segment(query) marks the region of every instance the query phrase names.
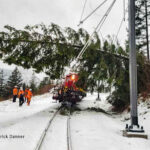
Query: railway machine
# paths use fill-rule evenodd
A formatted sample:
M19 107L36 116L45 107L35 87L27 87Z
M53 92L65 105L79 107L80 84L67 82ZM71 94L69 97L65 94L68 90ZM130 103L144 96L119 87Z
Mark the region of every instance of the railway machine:
M86 93L83 89L76 86L76 84L79 79L79 78L78 74L74 73L69 73L71 74L66 75L64 83L61 85L57 86L54 88L53 97L54 100L58 100L60 102L64 105L70 105L72 106L83 99L86 95Z

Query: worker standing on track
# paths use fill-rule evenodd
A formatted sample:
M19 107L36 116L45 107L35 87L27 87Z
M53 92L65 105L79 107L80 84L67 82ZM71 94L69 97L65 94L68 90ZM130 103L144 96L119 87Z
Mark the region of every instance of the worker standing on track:
M27 101L27 97L29 88L26 88L25 91L25 103Z
M19 106L23 106L22 105L24 102L24 92L22 87L21 87L18 94L19 100Z
M29 107L31 100L31 98L33 94L32 93L32 89L30 89L28 90L27 99L27 104Z
M16 102L16 100L18 92L17 86L14 86L13 93L13 102Z

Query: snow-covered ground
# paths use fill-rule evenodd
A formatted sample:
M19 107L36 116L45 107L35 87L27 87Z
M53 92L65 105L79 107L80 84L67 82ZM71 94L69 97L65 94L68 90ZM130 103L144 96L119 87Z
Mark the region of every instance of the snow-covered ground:
M95 93L92 95L88 94L86 98L77 106L83 110L74 112L71 118L71 130L72 142L73 150L124 150L150 150L150 139L131 138L123 137L122 135L122 131L125 127L126 123L130 124L129 117L130 117L129 113L125 112L119 115L108 115L104 113L87 110L87 108L93 107L105 109L104 110L109 112L112 106L105 101L107 94L101 94L101 101L96 101L97 94ZM25 104L21 107L19 107L18 100L16 103L12 103L12 101L8 101L0 102L0 150L34 150L39 139L49 120L53 114L60 105L59 103L54 103L51 97L51 94L43 94L45 95L37 96L33 97L30 107ZM45 140L41 148L43 150L49 149L54 150L67 150L66 141L67 116L58 115L54 120L45 138ZM145 103L141 103L139 106L139 124L144 126L146 133L150 138L150 112L149 105Z

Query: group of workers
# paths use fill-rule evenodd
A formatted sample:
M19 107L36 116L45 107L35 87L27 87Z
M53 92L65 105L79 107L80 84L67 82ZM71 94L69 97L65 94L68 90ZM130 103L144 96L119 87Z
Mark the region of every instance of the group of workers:
M21 105L25 102L27 102L28 107L30 104L31 98L33 94L32 93L32 89L27 88L26 87L25 92L22 87L18 90L16 85L15 87L14 85L13 94L13 102L17 102L16 101L17 96L19 99L19 106L23 106Z

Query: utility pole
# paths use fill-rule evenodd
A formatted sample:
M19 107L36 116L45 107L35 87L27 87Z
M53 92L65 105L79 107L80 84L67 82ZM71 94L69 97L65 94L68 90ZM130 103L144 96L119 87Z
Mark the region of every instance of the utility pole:
M126 129L123 134L125 136L130 136L130 132L135 132L133 133L139 132L143 133L144 132L143 127L140 127L138 123L138 119L137 102L137 70L136 53L136 48L135 31L135 0L129 0L129 50L130 48L129 57L129 70L130 88L130 99L131 117L131 124L130 126L126 125ZM134 137L140 136L139 135L139 134L135 134ZM144 137L148 137L146 136L144 135Z
M137 106L137 71L136 54L136 50L135 33L135 0L129 0L129 47L130 51L129 58L129 63L130 79L130 94L131 116L131 126L135 125L138 126L139 126L138 123Z
M147 0L145 0L145 10L146 24L146 33L147 47L147 58L149 61L149 37L148 34L149 36L148 29L148 19L147 6Z

